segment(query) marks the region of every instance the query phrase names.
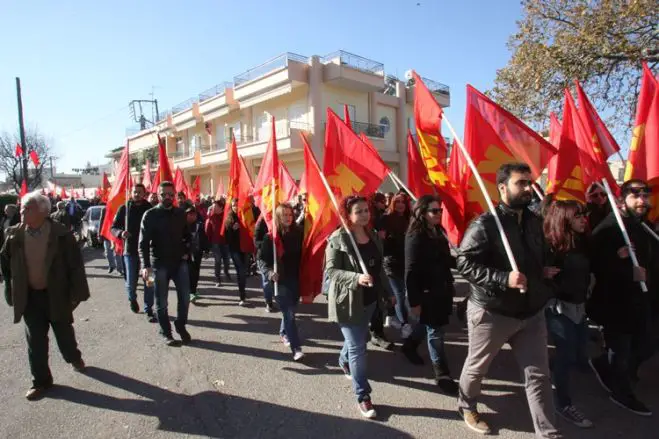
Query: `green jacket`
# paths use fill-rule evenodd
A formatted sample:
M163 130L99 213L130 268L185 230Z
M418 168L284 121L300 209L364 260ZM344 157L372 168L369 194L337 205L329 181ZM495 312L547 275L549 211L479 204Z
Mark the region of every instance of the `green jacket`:
M90 293L81 252L72 233L59 223L47 218L51 225L46 254L45 269L47 273L47 294L49 298L49 316L51 321L60 322L73 322L72 312L79 303L86 300L90 297ZM5 298L8 304L14 308L14 323L20 322L26 308L28 300L28 278L25 255L24 239L26 226L22 223L7 229L6 238L0 254L0 264L5 280Z
M362 274L356 254L352 247L348 233L341 227L329 236L325 254L325 271L329 282L328 295L328 317L330 321L346 324L358 324L363 323L363 309L364 311L362 288L358 283L358 277ZM392 295L390 286L383 268L380 274L380 282L376 282L376 286L380 287L378 291L379 303L389 299ZM375 242L381 254L383 249L380 241L375 234L368 232L371 240Z

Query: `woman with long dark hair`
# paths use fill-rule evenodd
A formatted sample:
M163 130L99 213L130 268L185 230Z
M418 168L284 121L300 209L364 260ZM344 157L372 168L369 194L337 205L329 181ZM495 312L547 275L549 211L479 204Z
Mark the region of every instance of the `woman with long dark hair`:
M237 279L239 290L239 306L246 306L246 287L247 265L247 253L243 252L241 246L241 230L242 226L238 216L238 199L234 198L231 202L231 210L228 214L225 223L225 234L227 245L229 249L229 253L234 265L237 275Z
M454 282L450 269L453 264L448 242L444 235L440 225L442 213L440 198L434 195L424 195L416 201L405 240L405 284L411 312L419 317L419 323L403 345L402 351L412 364L423 365L423 360L417 352L418 345L426 338L435 378L435 382L444 393L454 396L458 395L458 387L451 377L444 347L444 327L449 321L449 317L452 313L453 299L455 293Z
M339 359L339 365L346 376L351 378L361 414L368 418L375 418L376 412L371 400L371 388L367 379L366 348L369 331L369 322L380 301L392 300L389 284L383 269L382 245L377 237L369 227L370 217L369 205L364 197L350 196L341 202L341 213L349 229L339 228L328 239L325 256L325 275L328 283L328 319L338 323L344 338L344 342ZM351 239L351 235L366 266L368 273L363 273Z
M555 387L555 400L558 414L579 427L587 428L593 425L572 403L570 396L569 381L570 369L579 364L585 365L587 361L586 349L588 340L585 307L588 292L592 285L590 263L586 246L587 214L583 205L575 200L563 201L556 200L548 207L543 225L545 237L550 250L549 261L550 266L545 269L545 278L553 278L557 288L557 295L555 299L550 300L546 313L548 332L556 348L552 361L552 380Z
M408 322L408 312L406 300L404 277L405 263L405 237L410 221L411 211L408 197L404 194L399 193L392 197L386 213L382 218L379 235L383 242L384 266L391 288L396 298L396 306L391 308L385 322L385 327L393 327L401 330L403 338L407 338L412 333L412 328Z
M280 327L280 336L283 343L291 348L294 361L300 361L304 356L301 343L296 324L296 310L299 303L299 277L303 235L301 228L294 221L294 210L289 204L280 204L275 211L275 222L280 243L278 247L277 260L278 264L276 274L274 270L274 245L271 233L265 235L257 253L257 264L263 277L268 283L267 287L274 291L274 282L278 283L278 293L275 297L282 313L282 319Z

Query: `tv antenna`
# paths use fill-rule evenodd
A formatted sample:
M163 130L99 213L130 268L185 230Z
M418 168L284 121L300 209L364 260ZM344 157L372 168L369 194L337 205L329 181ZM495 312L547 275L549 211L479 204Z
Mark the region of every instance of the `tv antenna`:
M129 104L129 109L131 117L136 123L138 123L141 130L154 126L159 120L158 101L154 97L154 92L155 86L153 86L150 95L152 99L148 100L132 100Z

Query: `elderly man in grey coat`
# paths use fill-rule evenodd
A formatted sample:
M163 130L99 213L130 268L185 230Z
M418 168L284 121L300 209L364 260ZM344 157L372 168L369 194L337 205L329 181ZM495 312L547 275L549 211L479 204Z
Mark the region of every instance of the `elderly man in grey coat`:
M14 308L14 324L24 320L28 349L28 355L33 384L26 394L28 400L39 399L53 384L53 379L48 363L48 333L51 326L59 348L66 362L71 364L76 371L84 371L85 364L78 349L73 327L73 311L81 301L87 300L90 295L81 253L71 232L63 225L50 219L50 199L38 193L31 193L22 198L21 223L8 229L0 254L0 266L5 278L5 297L8 304Z

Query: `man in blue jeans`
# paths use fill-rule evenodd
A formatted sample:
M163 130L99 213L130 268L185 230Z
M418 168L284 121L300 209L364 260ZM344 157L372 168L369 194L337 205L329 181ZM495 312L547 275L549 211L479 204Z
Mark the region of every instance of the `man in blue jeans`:
M123 258L126 269L126 280L125 284L131 311L135 313L139 313L139 306L136 292L138 279L140 271L140 264L138 248L138 242L141 222L144 215L152 206L145 200L146 190L143 184L135 184L132 190L132 197L126 205L122 205L118 210L113 222L111 230L112 235L124 240ZM153 286L147 285L145 280L144 285L144 310L149 322L155 323L156 319L153 312L154 294Z
M169 347L177 344L172 335L168 312L168 292L170 279L175 283L177 297L177 315L174 325L177 332L180 336L183 344L190 343L191 337L185 328L188 314L190 290L188 268L190 233L186 223L186 216L184 210L173 205L175 194L173 182L161 182L158 189L160 204L146 212L142 221L139 244L139 253L143 269L141 274L148 284L154 283L157 315L164 341Z

